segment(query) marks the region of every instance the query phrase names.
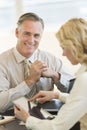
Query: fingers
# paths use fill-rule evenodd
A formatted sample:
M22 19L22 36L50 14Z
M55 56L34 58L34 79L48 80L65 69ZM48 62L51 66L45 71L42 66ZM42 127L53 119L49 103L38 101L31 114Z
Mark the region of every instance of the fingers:
M17 103L14 107L15 110L18 111L25 111L25 109L18 104Z
M18 105L14 107L14 111L15 117L25 122L26 122L27 118L29 117L29 113L25 111L22 107L18 107L20 106Z
M15 117L17 117L17 113L21 112L20 111L20 107L19 109L18 105L15 105L14 107L14 111Z
M40 92L34 96L33 97L29 99L29 101L33 101L40 97Z
M42 103L46 102L46 98L45 91L41 91L33 97L28 100L31 101L35 101L41 103Z
M42 104L46 102L46 98L45 97L41 97L41 98L36 99L36 101Z
M16 105L15 105L14 109L16 109L20 111L20 107Z
M21 107L19 105L15 105L14 108L14 113L16 118L16 114L20 112L21 112Z
M31 65L29 78L31 77L32 80L36 82L40 80L41 74L41 73L47 69L47 68L46 64L41 62L42 61L36 61Z
M34 101L37 103L41 103L42 104L46 102L46 99L43 97L39 98L35 97L30 99L27 101L31 101L29 102Z
M47 66L46 64L42 62L37 60L38 61L36 61L30 66L35 68L37 69L40 69L44 71L46 70Z

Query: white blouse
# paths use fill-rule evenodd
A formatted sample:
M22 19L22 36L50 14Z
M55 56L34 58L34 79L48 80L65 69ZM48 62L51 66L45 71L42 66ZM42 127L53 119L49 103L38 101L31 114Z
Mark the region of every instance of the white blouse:
M65 99L64 99L64 95L60 94L60 99L64 100L66 102L61 108L60 111L59 111L57 116L52 120L41 120L31 116L30 115L26 122L26 126L28 129L37 130L45 130L43 129L48 130L69 130L76 122L80 121L80 124L81 130L87 130L87 65L82 65L77 74L77 77L74 84L72 89L69 95L67 97L65 94Z

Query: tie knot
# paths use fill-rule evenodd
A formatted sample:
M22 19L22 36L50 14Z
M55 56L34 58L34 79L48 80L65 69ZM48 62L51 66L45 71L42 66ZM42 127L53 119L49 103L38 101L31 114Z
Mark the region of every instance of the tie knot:
M28 65L30 68L31 62L31 61L27 59L24 59L24 63Z

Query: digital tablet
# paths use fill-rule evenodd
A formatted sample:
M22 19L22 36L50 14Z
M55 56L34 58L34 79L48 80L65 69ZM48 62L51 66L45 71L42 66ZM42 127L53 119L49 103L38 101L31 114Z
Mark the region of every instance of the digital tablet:
M13 104L17 105L17 104L24 108L26 111L29 111L28 102L27 98L23 97L21 97L19 98L14 100L13 103Z
M31 114L31 115L40 119L53 119L54 117L55 116L51 114L44 109L42 108L37 104L33 102L30 102L26 99L28 98L22 97L21 97L17 99L12 102L16 105L20 105L22 107Z
M40 119L50 119L50 120L54 118L54 115L51 114L37 104L36 104L33 102L29 102L29 112L31 115Z
M62 106L63 105L63 101L62 103L61 101L57 99L53 99L53 100L46 102L42 104L39 103L39 107L40 106L48 112L52 113L56 113L57 115L57 113Z

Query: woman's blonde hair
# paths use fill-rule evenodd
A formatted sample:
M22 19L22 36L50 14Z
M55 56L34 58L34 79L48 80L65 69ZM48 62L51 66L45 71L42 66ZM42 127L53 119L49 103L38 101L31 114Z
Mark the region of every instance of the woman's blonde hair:
M79 18L74 18L72 19L71 19L62 26L56 34L56 36L59 41L61 46L65 47L70 49L74 57L81 63L86 63L87 65L87 21L83 20L85 19Z

